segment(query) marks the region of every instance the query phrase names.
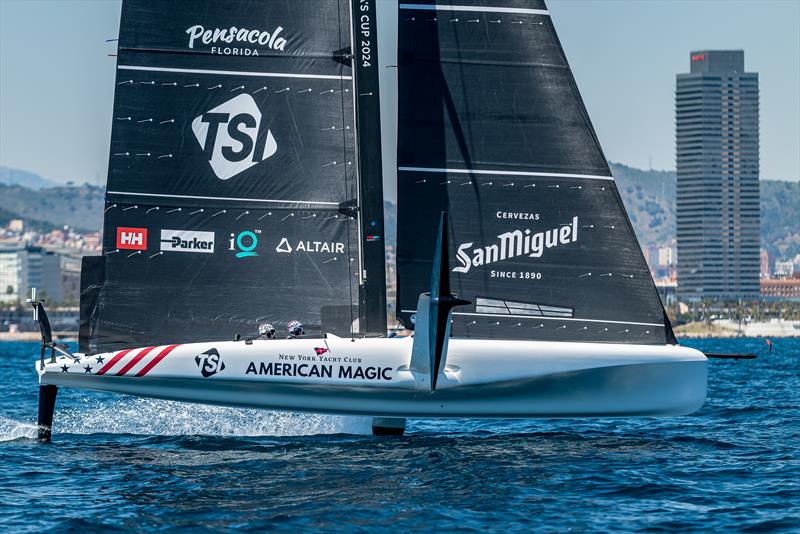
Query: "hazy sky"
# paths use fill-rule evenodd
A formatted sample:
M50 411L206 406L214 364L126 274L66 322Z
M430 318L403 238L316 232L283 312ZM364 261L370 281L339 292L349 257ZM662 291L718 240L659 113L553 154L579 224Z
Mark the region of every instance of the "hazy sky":
M727 1L719 0L672 1L656 0L549 0L551 14L608 159L644 168L667 169L674 168L674 95L675 73L688 71L690 50L709 48L745 49L746 70L759 72L761 101L761 178L800 180L800 0ZM104 43L118 34L120 2L115 0L74 1L0 0L0 164L33 171L52 181L105 181L113 100L115 58L106 55L115 51L115 44Z

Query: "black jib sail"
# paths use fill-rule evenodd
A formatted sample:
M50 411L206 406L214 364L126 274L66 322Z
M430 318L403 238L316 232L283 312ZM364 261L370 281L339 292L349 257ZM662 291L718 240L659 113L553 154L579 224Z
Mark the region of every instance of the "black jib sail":
M458 296L473 302L453 312L452 334L459 337L660 344L674 342L673 334L543 0L462 0L452 3L410 0L399 5L398 230L398 309L405 324L411 327L417 300L429 280L438 213L446 210L450 233L451 287Z
M84 264L81 350L94 351L173 342L231 339L255 333L258 322L271 322L277 327L299 319L311 333L325 331L348 335L359 330L359 287L364 277L358 215L359 190L350 3L297 0L290 2L237 1L220 2L125 0L122 12L104 231L103 260Z

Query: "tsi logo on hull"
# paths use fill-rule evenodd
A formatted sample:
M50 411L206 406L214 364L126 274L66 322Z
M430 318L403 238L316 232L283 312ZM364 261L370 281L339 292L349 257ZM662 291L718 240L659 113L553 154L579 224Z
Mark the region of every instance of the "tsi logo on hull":
M216 348L213 348L195 356L195 362L204 378L208 378L225 369L225 365L220 354Z
M230 234L231 238L229 241L229 251L237 251L236 256L238 258L243 258L247 257L258 256L258 254L255 250L258 245L258 234L260 234L262 230L246 230L237 234Z
M261 113L251 95L241 94L195 118L192 123L192 130L200 145L215 175L222 180L226 180L248 169L275 154L277 150L277 144L271 132L266 126Z
M123 227L117 227L116 244L117 249L140 250L147 250L147 228Z
M214 232L174 230L161 229L161 250L166 251L208 253L214 253Z

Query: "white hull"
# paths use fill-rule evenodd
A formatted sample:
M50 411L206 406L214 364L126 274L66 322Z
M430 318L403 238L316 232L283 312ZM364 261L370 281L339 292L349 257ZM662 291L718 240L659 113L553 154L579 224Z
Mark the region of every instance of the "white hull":
M82 357L80 363L62 357L39 370L40 384L85 388L181 401L267 409L398 417L585 417L678 415L692 413L701 407L706 397L707 360L701 352L680 346L661 346L450 339L445 373L440 374L436 392L429 392L424 378L408 370L412 346L412 339L329 339L204 343L179 345L170 350L165 346Z

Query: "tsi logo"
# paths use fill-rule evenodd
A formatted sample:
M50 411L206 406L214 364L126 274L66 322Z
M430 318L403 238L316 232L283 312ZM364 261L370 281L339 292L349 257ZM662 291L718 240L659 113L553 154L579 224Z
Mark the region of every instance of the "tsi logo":
M257 234L261 234L261 230L255 230L253 231L248 230L240 232L238 235L232 233L229 242L230 245L229 250L234 251L238 251L235 256L238 258L242 258L254 256L258 256L258 254L255 250L258 244L258 238Z
M266 126L260 111L251 95L241 94L195 118L192 123L192 129L215 175L222 180L226 180L248 169L275 154L277 150L277 144L271 132Z
M118 249L141 250L147 250L147 228L123 227L117 227L116 246Z
M214 253L214 232L174 230L161 229L161 251L168 251L208 253Z
M213 348L209 350L197 355L194 359L204 378L207 378L225 369L225 365L217 349Z

